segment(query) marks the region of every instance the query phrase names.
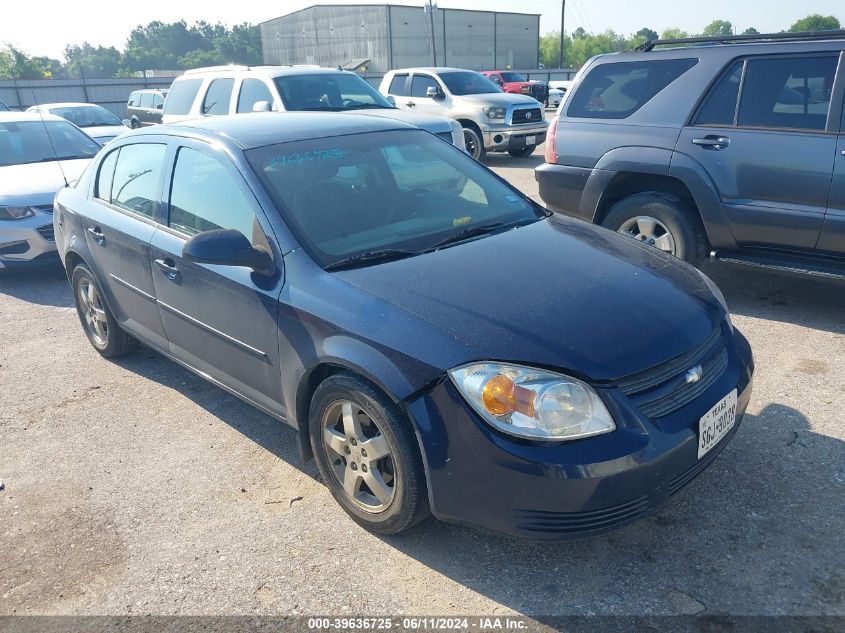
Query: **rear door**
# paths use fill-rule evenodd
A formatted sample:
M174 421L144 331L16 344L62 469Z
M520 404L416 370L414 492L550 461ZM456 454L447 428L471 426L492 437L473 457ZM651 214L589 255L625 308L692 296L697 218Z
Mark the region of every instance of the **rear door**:
M736 60L728 66L709 92L692 121L682 132L675 150L691 157L703 166L715 185L737 242L744 246L762 246L812 250L818 242L825 216L837 143L838 111L833 116L831 105L839 51L795 55L759 56Z
M817 248L821 251L837 255L845 255L845 107L840 103L842 110L840 132L838 139L830 197L824 224ZM845 92L845 53L840 61L840 71L838 75L836 92L841 99Z
M142 92L141 94L138 118L142 125L146 126L154 123L153 116L154 109L153 104L153 94L150 92Z
M164 188L169 192L166 225L152 239L151 259L154 284L162 321L169 341L171 355L271 412L283 415L278 345L277 302L284 280L280 253L273 243L272 232L259 205L231 161L220 152L212 152L206 143L186 141L177 151ZM182 250L186 241L198 233L219 228L236 229L274 254L279 271L270 279L247 268L201 264L182 258Z
M150 265L150 241L157 230L157 219L161 196L163 164L167 146L163 143L147 142L124 145L108 153L99 165L91 199L83 219L86 243L94 261L110 307L120 325L151 344L167 351L167 343L158 310Z
M394 98L397 107L404 109L410 109L407 104L410 100L409 93L410 75L407 73L398 73L394 75L388 88L388 94Z

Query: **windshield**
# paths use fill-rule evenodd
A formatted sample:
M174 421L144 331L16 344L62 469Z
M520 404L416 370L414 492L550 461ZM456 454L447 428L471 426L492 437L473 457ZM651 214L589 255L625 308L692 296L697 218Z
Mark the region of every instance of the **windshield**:
M61 117L81 128L100 126L123 126L122 122L113 114L100 106L72 106L51 108L50 113Z
M522 75L518 73L514 72L500 72L501 76L505 82L509 83L514 82L527 82L528 80Z
M99 151L100 145L81 131L65 121L20 121L20 122L0 122L0 166L52 161L59 159L63 160L91 158Z
M390 109L394 108L372 85L357 75L346 73L329 74L301 74L278 77L274 80L286 110L295 111L329 110L334 111L365 109Z
M447 72L439 74L440 79L445 83L450 93L460 96L462 95L479 94L498 93L503 92L497 85L482 75L478 73L470 71L458 71L456 72Z
M288 224L311 256L324 268L357 255L399 249L414 254L428 250L457 234L494 225L505 227L533 222L546 215L543 211L463 152L430 134L419 130L396 130L287 143L251 150L246 154Z

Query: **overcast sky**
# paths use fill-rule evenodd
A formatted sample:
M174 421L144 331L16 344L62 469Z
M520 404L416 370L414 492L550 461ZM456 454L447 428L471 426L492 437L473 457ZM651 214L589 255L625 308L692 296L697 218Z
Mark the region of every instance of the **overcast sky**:
M169 22L183 19L190 23L201 19L230 25L243 22L256 23L315 4L314 0L283 0L279 2L240 2L197 0L145 0L138 2L117 2L113 0L86 0L82 2L6 0L0 25L0 44L11 43L32 54L60 58L67 44L87 41L95 45L115 46L122 50L131 28L155 20ZM709 0L705 3L683 0L567 0L565 31L570 32L579 26L588 31L600 31L610 28L627 35L645 26L658 31L675 26L694 33L714 19L728 19L741 31L751 25L762 32L780 31L808 13L834 14L845 23L845 0L808 0L801 2L782 0ZM441 0L438 5L448 8L483 9L542 13L541 32L559 30L561 0L532 0L526 3L509 0ZM330 4L357 4L356 0L331 0ZM422 0L418 2L398 0L395 4L422 5Z

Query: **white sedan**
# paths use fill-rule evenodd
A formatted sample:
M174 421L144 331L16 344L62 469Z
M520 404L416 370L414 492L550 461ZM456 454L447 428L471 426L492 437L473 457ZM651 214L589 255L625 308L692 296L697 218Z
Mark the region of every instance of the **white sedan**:
M46 114L52 114L64 118L83 130L88 135L103 146L128 129L120 119L108 110L96 104L80 103L52 103L29 107L26 112L40 112Z

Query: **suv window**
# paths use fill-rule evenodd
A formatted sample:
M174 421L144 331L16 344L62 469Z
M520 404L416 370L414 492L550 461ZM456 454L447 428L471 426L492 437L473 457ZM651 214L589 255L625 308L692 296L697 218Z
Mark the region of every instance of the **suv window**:
M140 107L152 109L153 107L153 95L150 93L142 93L141 98Z
M635 62L606 63L594 67L582 81L571 101L567 113L571 117L607 119L625 119L633 114L684 73L697 64L698 59L673 59Z
M140 101L139 93L135 92L132 92L129 97L128 104L129 107L135 107L139 105Z
M695 121L695 125L733 125L735 120L737 102L744 63L742 60L733 64L722 76L713 87L700 109Z
M178 231L192 236L205 231L220 229L233 229L239 231L255 243L264 243L255 233L261 230L257 222L250 203L229 171L217 159L194 149L184 147L179 150L174 169L170 200L169 226Z
M427 89L430 87L439 88L438 84L431 76L416 74L413 77L410 96L417 97L427 97Z
M153 218L159 194L159 179L167 145L159 144L135 144L121 146L115 169L112 188L111 201L114 205L149 218Z
M110 202L111 198L112 185L117 158L120 150L117 149L105 157L101 163L96 183L95 197Z
M388 94L399 96L406 96L406 81L409 74L396 74L393 78L388 89Z
M175 80L169 91L165 103L164 114L169 115L184 115L188 114L195 99L203 80L199 79Z
M228 114L229 106L234 83L234 78L223 78L213 80L209 86L203 101L202 110L202 115L212 116Z
M163 107L164 101L164 97L158 93L153 93L153 106L155 109L159 109Z
M238 99L237 110L238 113L247 113L252 112L255 104L260 101L267 101L272 107L273 103L273 96L266 84L262 80L248 78L242 82Z
M747 63L737 122L739 126L815 130L824 130L826 126L834 78L838 61L837 54L829 56L751 59Z

